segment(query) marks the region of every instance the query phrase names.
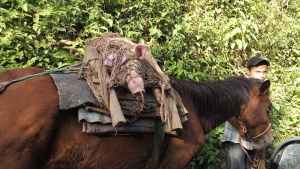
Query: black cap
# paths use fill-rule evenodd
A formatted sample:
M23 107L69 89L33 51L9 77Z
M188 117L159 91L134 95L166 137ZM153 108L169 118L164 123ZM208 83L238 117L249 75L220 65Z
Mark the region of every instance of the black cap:
M260 62L264 61L265 64L269 66L270 66L270 64L267 59L259 55L257 55L253 57L248 61L247 66L247 68L250 68L251 66L255 66L259 64Z

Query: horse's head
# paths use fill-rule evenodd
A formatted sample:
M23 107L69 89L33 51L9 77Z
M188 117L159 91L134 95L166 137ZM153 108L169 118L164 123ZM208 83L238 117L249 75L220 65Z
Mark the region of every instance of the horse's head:
M253 139L254 143L254 149L263 149L270 145L274 139L272 133L270 129L271 125L269 117L269 113L271 106L271 102L268 96L268 92L270 85L270 81L268 80L259 85L254 87L253 94L252 92L252 97L246 104L242 106L241 111L238 117L238 121L240 125L239 128L239 133L241 137L248 139Z

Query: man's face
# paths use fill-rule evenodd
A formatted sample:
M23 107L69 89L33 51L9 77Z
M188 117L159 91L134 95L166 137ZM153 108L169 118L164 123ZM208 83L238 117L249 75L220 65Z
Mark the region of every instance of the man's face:
M261 65L257 67L252 67L250 71L247 67L246 71L250 79L251 78L256 78L262 80L263 82L266 78L268 70L268 66L266 65Z

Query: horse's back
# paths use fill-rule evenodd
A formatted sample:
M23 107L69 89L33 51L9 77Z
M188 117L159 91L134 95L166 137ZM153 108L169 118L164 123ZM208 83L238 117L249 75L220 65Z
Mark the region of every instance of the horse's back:
M11 70L8 70L0 73L0 82L10 81L13 80L26 76L42 72L44 70L37 68L32 67L30 68L19 68Z
M2 154L0 157L0 168L41 168L40 165L46 160L48 152L48 146L51 142L53 137L55 120L59 109L58 106L58 96L56 87L50 75L42 75L34 77L18 82L14 83L6 87L0 94L0 125L1 123L0 132L0 151ZM0 82L4 82L14 80L25 76L42 72L43 70L36 68L25 68L23 69L16 69L7 71L0 73Z

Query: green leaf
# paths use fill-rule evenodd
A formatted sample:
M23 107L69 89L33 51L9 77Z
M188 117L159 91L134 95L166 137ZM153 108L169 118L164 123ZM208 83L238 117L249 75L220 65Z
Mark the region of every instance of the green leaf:
M247 29L246 25L242 25L241 28L242 26L242 33L245 33Z
M273 103L273 107L278 111L282 110L281 109L281 106L279 104Z
M252 26L256 32L257 34L259 31L258 26L254 23L252 23Z
M70 55L69 52L68 52L64 50L61 50L56 53L52 55L54 56L52 57L57 58L65 58Z
M232 48L230 49L234 49L236 45L236 43L231 43L230 47Z
M52 11L52 10L51 6L50 8L44 9L39 12L39 15L44 16L50 16Z
M161 15L161 17L165 17L168 13L166 12L162 12Z
M231 31L230 36L231 37L235 36L236 34L241 32L241 29L239 28L235 28L235 29Z
M298 55L300 55L300 51L295 49L292 49L292 51L296 53Z
M175 27L177 30L181 30L182 28L182 26L178 24L176 24Z
M108 28L104 26L99 27L104 30L108 31Z
M177 29L173 29L172 35L173 37L178 35L178 30Z
M241 50L243 48L243 44L241 40L240 39L236 39L235 41L237 45L239 50Z
M249 33L253 39L255 39L256 42L257 40L257 39L255 35L251 32L249 32Z
M158 33L158 29L152 27L149 29L150 35L154 35Z
M239 12L243 19L245 20L246 18L246 16L243 11L240 10Z
M28 10L28 3L24 3L24 5L23 3L21 7L26 13Z
M237 19L235 18L230 18L229 21L228 25L229 24L230 25L234 25L237 21Z
M108 23L111 28L113 25L113 20L102 17L101 18Z

